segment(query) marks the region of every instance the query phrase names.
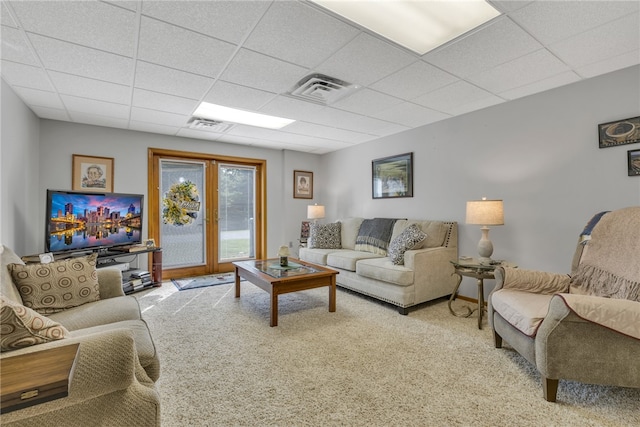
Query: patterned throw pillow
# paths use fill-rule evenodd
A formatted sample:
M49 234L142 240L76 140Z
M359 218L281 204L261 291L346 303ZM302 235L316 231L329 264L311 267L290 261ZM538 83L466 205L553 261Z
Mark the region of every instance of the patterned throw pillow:
M25 306L34 310L41 314L50 314L58 312L100 299L96 265L97 253L88 256L68 259L47 264L30 264L24 265L12 264L8 266Z
M61 339L66 338L69 334L68 330L58 323L24 306L0 296L0 349L2 352Z
M406 228L403 232L394 239L389 246L388 254L394 265L404 265L404 255L406 251L417 247L428 237L420 228L417 224L412 224Z
M329 249L341 249L341 222L334 222L336 223L324 224L311 223L310 232L308 242L308 248Z

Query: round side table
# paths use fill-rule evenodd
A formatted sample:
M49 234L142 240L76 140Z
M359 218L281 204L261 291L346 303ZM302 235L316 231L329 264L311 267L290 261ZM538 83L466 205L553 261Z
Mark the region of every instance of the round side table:
M483 312L486 310L484 306L484 279L495 279L494 270L498 267L517 267L515 264L504 261L493 261L490 263L481 263L478 259L472 258L465 258L451 261L455 269L454 274L458 275L459 279L457 284L448 302L449 311L455 316L466 317L470 317L476 310L478 313L478 328L482 330L482 322ZM472 309L467 306L463 308L467 310L463 312L456 312L452 307L452 302L456 299L459 287L463 276L468 277L472 277L477 279L478 295L478 304L477 308Z

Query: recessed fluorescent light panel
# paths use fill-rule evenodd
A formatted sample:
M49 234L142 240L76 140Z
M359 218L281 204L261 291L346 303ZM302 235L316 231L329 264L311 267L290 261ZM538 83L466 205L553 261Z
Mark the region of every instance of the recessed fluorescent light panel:
M310 0L315 3L421 55L479 26L500 15L498 11L484 0L360 0Z
M256 113L231 108L205 102L202 102L194 112L194 116L204 118L220 121L236 123L272 129L279 129L295 121L290 119L283 118Z

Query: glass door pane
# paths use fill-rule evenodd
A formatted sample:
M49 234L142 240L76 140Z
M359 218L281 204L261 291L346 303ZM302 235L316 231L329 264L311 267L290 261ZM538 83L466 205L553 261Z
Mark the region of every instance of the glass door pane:
M237 260L255 258L255 220L256 216L255 205L256 167L218 163L218 201L216 211L216 216L218 224L218 263L231 262Z
M207 229L204 212L206 208L204 199L206 194L205 162L172 160L166 160L160 159L160 166L160 232L163 251L163 269L200 266L206 265L206 237Z

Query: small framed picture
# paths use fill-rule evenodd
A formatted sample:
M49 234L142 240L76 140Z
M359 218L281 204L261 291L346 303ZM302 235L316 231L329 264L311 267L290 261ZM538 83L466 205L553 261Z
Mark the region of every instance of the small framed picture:
M630 150L627 152L628 158L628 176L640 176L640 149L635 150Z
M72 170L72 189L76 191L105 192L113 192L114 158L87 156L73 154Z
M372 161L372 199L382 198L413 197L413 177L412 173L413 163L413 152L399 155L378 159Z
M155 240L153 239L148 239L144 241L144 244L149 248L154 248L156 247Z
M293 198L309 199L313 199L313 172L305 171L294 170L294 181Z
M599 139L599 148L603 148L640 142L640 116L622 120L600 124L598 125Z

